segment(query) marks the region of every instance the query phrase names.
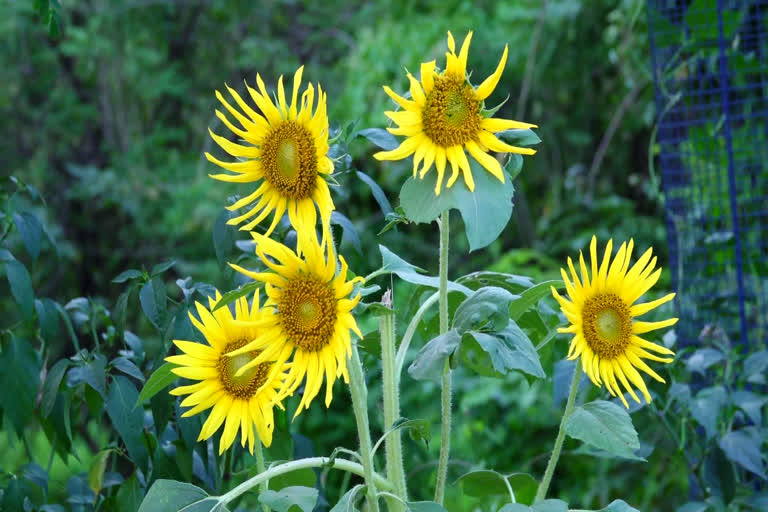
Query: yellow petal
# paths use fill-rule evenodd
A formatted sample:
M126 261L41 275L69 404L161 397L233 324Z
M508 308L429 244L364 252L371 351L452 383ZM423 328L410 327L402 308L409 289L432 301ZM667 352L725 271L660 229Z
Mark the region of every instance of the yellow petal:
M479 100L485 100L493 91L495 89L502 74L505 66L508 53L508 45L506 45L501 59L494 73L487 78L477 89L476 93Z

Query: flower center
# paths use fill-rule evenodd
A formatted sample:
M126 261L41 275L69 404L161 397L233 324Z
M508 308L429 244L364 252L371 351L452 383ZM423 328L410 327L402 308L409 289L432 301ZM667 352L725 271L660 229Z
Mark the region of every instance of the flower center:
M296 199L302 199L310 196L314 190L317 178L317 158L314 140L310 131L299 123L290 119L282 122L269 132L262 143L261 150L261 161L265 180L271 184L281 195Z
M449 147L463 144L471 140L476 140L482 118L480 114L480 108L481 102L477 100L474 88L464 80L444 75L436 78L433 89L428 96L422 114L422 120L425 134L436 144L443 147Z
M611 293L601 293L588 298L584 304L582 313L584 337L591 350L602 359L613 359L622 354L629 344L632 330L632 319L629 307L619 296Z
M315 352L320 350L330 342L333 336L337 317L336 301L333 287L321 281L316 276L306 275L290 281L283 290L281 297L278 302L278 311L281 325L288 335L291 342L305 351Z
M217 363L217 367L221 384L228 393L236 398L247 399L253 396L266 381L272 363L268 362L253 366L247 370L240 376L236 376L237 371L258 355L259 351L253 351L230 357L225 355L246 345L249 340L242 340L228 343Z

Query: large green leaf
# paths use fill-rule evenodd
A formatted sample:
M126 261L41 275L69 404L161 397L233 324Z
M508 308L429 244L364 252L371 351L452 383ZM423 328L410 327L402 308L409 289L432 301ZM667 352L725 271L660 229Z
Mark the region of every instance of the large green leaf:
M568 435L617 456L636 457L634 452L640 448L639 439L629 415L625 409L611 402L601 400L597 400L575 408L565 423L565 430Z
M10 342L6 344L0 357L0 406L5 418L13 425L20 436L34 411L39 385L41 363L37 353L29 342L18 337L12 336Z
M445 333L436 337L431 340L421 349L413 362L408 369L408 373L416 380L431 380L436 382L440 381L446 360L451 356L458 346L462 338L454 328Z
M717 420L722 412L727 400L726 390L720 386L716 386L703 389L697 393L695 397L690 404L690 411L692 416L704 427L707 439L714 437L718 430Z
M106 409L111 421L125 444L130 456L139 467L146 469L148 462L147 450L143 440L143 409L134 409L134 405L138 399L138 392L133 384L127 377L115 376L111 384L106 402Z
M202 489L191 484L170 480L166 480L160 479L155 481L139 507L138 512L178 512L184 509L185 507L201 501L208 497L208 494Z
M167 325L168 319L166 295L166 288L163 280L158 277L154 277L143 285L139 293L139 297L142 309L150 321L158 330L163 331Z
M492 333L486 333L471 331L465 334L462 340L460 352L462 362L482 375L497 377L502 377L514 370L519 370L529 375L543 379L546 375L543 369L537 352L530 339L515 322L511 321L504 330Z
M476 330L484 328L490 323L490 327L495 331L504 329L509 321L509 304L516 296L503 288L488 286L479 289L463 301L456 310L453 320L453 326L460 334L470 330Z
M277 512L288 512L294 510L298 507L302 512L312 512L317 502L319 493L317 489L301 486L294 486L284 488L279 491L269 490L259 495L258 500L273 509Z
M475 185L474 192L469 191L463 179L459 179L451 188L446 189L444 180L442 190L439 196L435 196L435 186L438 173L433 169L422 179L409 177L401 188L400 199L405 215L411 220L418 223L428 223L438 218L442 211L448 209L458 209L463 219L466 233L471 251L485 247L498 238L510 219L513 207L512 198L515 191L509 176L504 170L505 179L503 184L472 158L469 158L470 165Z
M25 266L19 261L14 259L5 263L6 274L10 285L11 292L22 314L26 320L31 320L34 310L34 294L30 275Z
M224 209L217 217L213 229L213 243L217 259L220 266L224 266L228 259L230 259L234 251L236 236L236 230L233 226L227 225L227 221L231 218L231 213Z
M729 432L719 440L719 444L728 459L765 480L766 476L764 457L761 451L761 445L765 440L755 427L748 427L741 430Z
M429 501L421 501L417 502L407 502L408 512L446 512L446 509L441 505L435 502Z
M596 512L639 512L638 510L632 507L622 500L615 500L604 508Z
M508 482L512 488L518 503L529 504L533 502L538 485L537 481L530 475L526 473L515 473L507 475L491 470L476 470L466 473L457 479L454 485L460 485L463 493L468 496L483 497L490 495L509 495L509 489L504 481Z
M279 475L269 480L269 488L276 491L281 490L285 488L299 486L312 488L316 485L317 476L314 469L310 468L304 468L299 470L293 471Z
M150 399L159 392L163 390L173 382L179 378L171 370L178 366L170 363L165 363L154 371L142 388L136 402L132 407L137 407Z

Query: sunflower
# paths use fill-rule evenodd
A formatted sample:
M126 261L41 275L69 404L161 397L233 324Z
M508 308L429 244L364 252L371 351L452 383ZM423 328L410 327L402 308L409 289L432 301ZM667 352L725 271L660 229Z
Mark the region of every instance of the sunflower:
M296 414L307 408L319 391L325 377L326 384L325 403L328 407L332 399L332 388L337 377L343 376L345 382L349 381L346 361L351 352L350 330L362 337L351 311L360 299L360 294L350 298L355 284L363 278L346 279L348 267L343 257L339 256L341 266L337 271L337 261L330 237L320 244L316 238L307 239L303 258L289 248L260 234L251 233L256 242L256 255L274 272L253 272L234 264L230 264L235 270L264 283L268 299L262 309L271 309L275 314L266 314L251 324L259 329L259 334L254 340L229 354L235 356L250 351L262 351L256 358L242 367L239 372L247 372L251 367L273 359L282 364L294 355L282 395L292 394L306 377L305 389Z
M674 318L653 322L639 321L634 319L673 299L675 294L671 293L650 302L635 304L660 278L661 268L654 270L657 258L652 256L652 248L648 249L630 269L629 264L634 245L633 240L621 245L615 258L611 261L613 241L609 240L601 263L598 269L597 242L593 235L590 246L591 262L591 278L580 252L581 280L569 256L568 261L572 282L563 268L561 272L570 301L563 297L553 287L551 291L571 325L557 331L573 334L568 356L571 360L581 357L582 367L594 384L600 387L603 381L610 393L620 398L628 408L619 381L636 402L641 403L630 383L640 390L649 404L652 399L637 368L661 383L666 382L642 360L646 359L666 363L672 362L672 358L655 355L674 356L671 350L643 339L639 335L676 324L678 319Z
M190 318L194 326L203 334L208 344L179 340L172 341L185 354L166 357L166 361L179 366L170 370L177 375L200 382L191 385L179 386L169 392L173 395L189 395L181 402L181 406L194 406L182 416L192 416L213 407L199 434L198 441L209 439L224 423L224 430L219 443L219 454L229 448L240 430L242 447L247 443L252 454L255 442L254 427L262 443L268 447L271 443L274 424L273 405L280 407L278 391L282 387L289 365L267 361L254 365L249 363L260 354L258 350L241 351L237 357L229 357L224 354L242 348L260 334L259 330L235 320L252 322L260 318L259 299L256 294L251 308L244 296L236 302L235 319L227 306L212 312L214 304L222 297L217 291L215 300L209 297L209 309L196 302L196 308L201 320L197 320L190 312ZM247 365L248 369L243 372L238 371Z
M291 223L298 233L314 232L317 218L316 206L319 210L324 234L329 230L331 213L335 208L324 176L333 172L333 162L327 155L329 149L326 95L318 83L317 90L317 106L312 114L316 91L310 82L302 94L300 106L297 101L303 70L303 65L294 75L291 103L287 104L282 75L278 80L277 105L272 102L261 77L257 74L258 92L246 84L249 94L262 114L255 112L235 90L227 86L229 92L246 117L226 101L220 92L216 90L216 96L226 109L241 125L242 129L232 124L225 114L216 109L216 115L228 128L249 145L233 143L209 130L211 137L227 153L243 160L236 162L224 162L205 152L207 160L235 174L213 174L212 178L223 181L240 183L261 182L256 190L228 207L232 211L256 203L244 214L229 220L228 224L236 225L248 220L240 229L249 231L273 212L273 219L265 235L270 236L286 209Z
M421 83L408 72L411 99L406 99L384 85L384 90L404 110L384 112L388 117L397 124L397 128L387 128L391 134L407 136L400 146L390 151L378 152L373 156L380 160L401 160L413 154L413 174L415 178L420 165L419 177L423 179L434 163L437 170L436 196L440 194L447 161L451 166L452 173L445 186L449 189L457 179L461 169L467 188L474 192L474 181L465 150L489 172L503 183L505 179L500 163L487 151L508 152L530 155L536 153L533 149L516 147L499 140L494 133L510 129L536 128L533 124L497 118L485 117L484 100L495 90L505 65L509 49L506 45L497 69L477 87L472 86L466 75L467 57L472 34L471 30L464 39L459 55L455 54L455 44L452 34L448 32L446 59L446 69L438 74L435 61L421 63Z

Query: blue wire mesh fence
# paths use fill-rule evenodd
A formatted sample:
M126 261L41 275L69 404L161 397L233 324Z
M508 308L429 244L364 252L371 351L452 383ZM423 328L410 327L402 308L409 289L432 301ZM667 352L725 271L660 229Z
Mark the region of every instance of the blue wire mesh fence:
M673 285L677 291L676 306L680 320L677 333L680 346L695 343L708 337L725 337L735 344L757 344L768 340L768 0L648 0L649 30L657 105L659 162L664 193Z

